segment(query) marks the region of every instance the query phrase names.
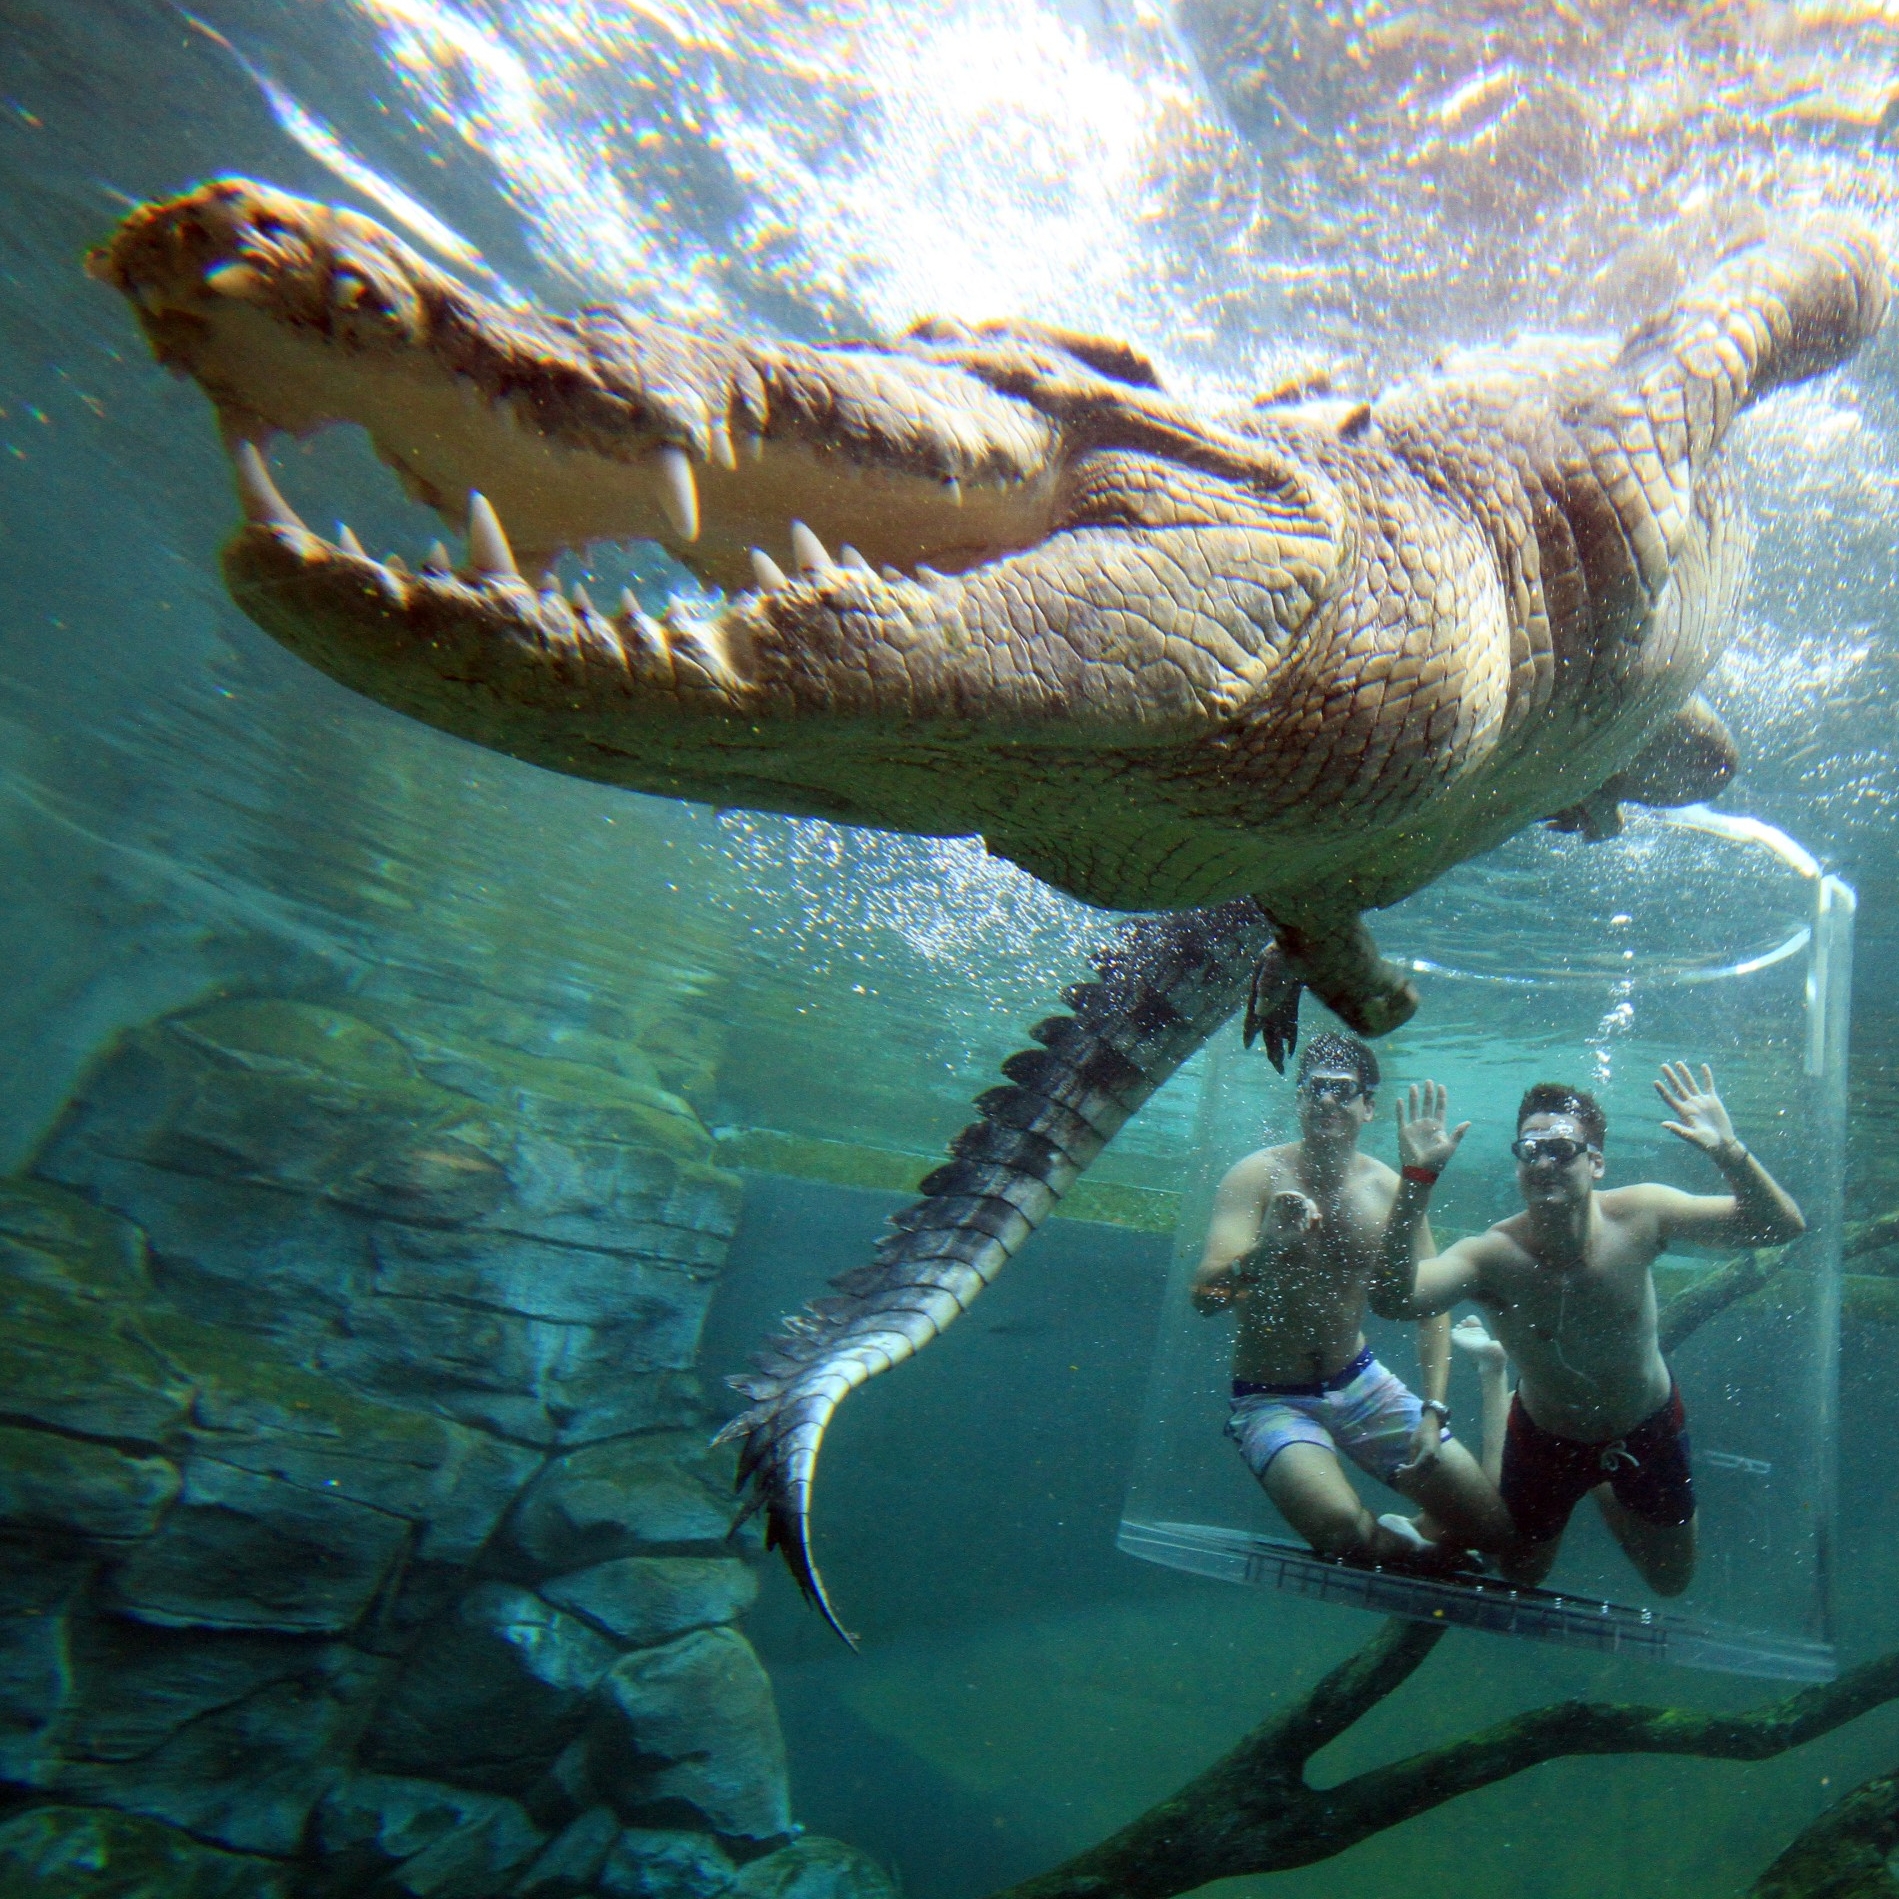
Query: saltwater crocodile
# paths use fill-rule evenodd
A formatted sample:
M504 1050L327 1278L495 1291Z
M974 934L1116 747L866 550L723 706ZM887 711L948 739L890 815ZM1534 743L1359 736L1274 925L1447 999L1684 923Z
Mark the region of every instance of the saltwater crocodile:
M1625 338L1541 338L1474 352L1371 401L1282 401L1210 416L1169 397L1136 349L1037 325L924 324L892 342L818 346L690 333L607 307L558 318L489 303L361 216L230 179L133 213L89 268L128 296L159 359L198 380L217 408L247 520L223 555L232 596L270 634L344 683L417 718L548 768L644 791L933 834L967 834L1092 904L1171 913L1127 923L1007 1075L869 1264L846 1273L756 1361L739 1465L796 1577L830 1618L808 1542L811 1474L837 1402L960 1315L1134 1110L1249 994L1276 1060L1289 1044L1301 982L1364 1034L1395 1027L1418 1000L1359 920L1537 819L1610 830L1621 796L1680 802L1719 785L1731 764L1725 733L1689 696L1719 651L1745 569L1745 537L1717 456L1731 421L1757 396L1841 363L1879 326L1887 296L1884 258L1859 224L1823 217L1737 249ZM311 532L277 492L264 459L273 435L359 423L407 489L469 532L459 572L439 544L416 570ZM615 608L523 579L568 547L650 537L730 595L717 610Z

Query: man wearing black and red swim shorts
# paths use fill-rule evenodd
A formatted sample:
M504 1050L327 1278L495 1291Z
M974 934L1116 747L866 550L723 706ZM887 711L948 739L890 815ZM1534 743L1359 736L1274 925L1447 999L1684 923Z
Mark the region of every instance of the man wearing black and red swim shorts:
M1447 1091L1433 1083L1412 1087L1397 1108L1401 1178L1370 1303L1382 1317L1421 1318L1470 1299L1488 1309L1495 1333L1520 1368L1503 1447L1500 1487L1519 1540L1503 1564L1511 1581L1537 1583L1550 1571L1572 1510L1591 1491L1624 1552L1657 1594L1676 1596L1690 1584L1695 1560L1695 1505L1681 1397L1659 1350L1652 1262L1673 1245L1764 1246L1785 1243L1805 1231L1801 1211L1736 1137L1705 1064L1698 1084L1684 1063L1669 1063L1654 1086L1672 1115L1662 1126L1708 1156L1730 1191L1705 1197L1651 1182L1603 1191L1605 1117L1590 1094L1558 1084L1538 1083L1523 1096L1513 1148L1524 1211L1427 1259L1415 1260L1412 1235L1424 1218L1432 1186L1470 1126L1446 1129Z

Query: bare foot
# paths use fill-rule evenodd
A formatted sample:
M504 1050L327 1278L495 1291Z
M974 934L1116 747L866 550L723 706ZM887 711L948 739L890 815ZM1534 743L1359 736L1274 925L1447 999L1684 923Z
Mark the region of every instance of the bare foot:
M1472 1555L1459 1545L1437 1539L1441 1533L1426 1515L1414 1520L1395 1514L1380 1515L1368 1556L1370 1561L1427 1574L1449 1573L1472 1567Z
M1473 1315L1461 1318L1451 1330L1451 1340L1456 1347L1472 1355L1476 1362L1480 1375L1491 1374L1501 1375L1507 1362L1507 1354L1503 1345L1493 1337L1481 1318Z

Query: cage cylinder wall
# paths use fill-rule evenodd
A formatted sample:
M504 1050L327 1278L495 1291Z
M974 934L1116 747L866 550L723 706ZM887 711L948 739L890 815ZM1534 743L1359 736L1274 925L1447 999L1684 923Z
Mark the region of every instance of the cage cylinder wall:
M1832 1672L1831 1575L1844 1136L1854 894L1788 837L1756 821L1698 809L1640 819L1610 843L1528 837L1379 919L1388 953L1410 957L1425 1000L1413 1024L1375 1045L1384 1077L1361 1149L1395 1165L1391 1102L1407 1084L1431 1078L1449 1086L1451 1117L1474 1125L1434 1196L1431 1217L1440 1246L1520 1208L1509 1145L1523 1088L1542 1079L1589 1088L1608 1112L1605 1187L1657 1179L1700 1194L1725 1191L1707 1158L1659 1126L1668 1116L1652 1085L1663 1060L1710 1063L1738 1134L1803 1206L1810 1230L1782 1255L1760 1258L1765 1283L1697 1324L1667 1355L1686 1404L1699 1515L1698 1570L1686 1595L1665 1603L1650 1594L1585 1499L1541 1594L1349 1572L1306 1558L1223 1432L1229 1401L1233 1320L1197 1316L1187 1299L1217 1181L1244 1153L1298 1136L1293 1087L1228 1029L1199 1066L1195 1177L1186 1187L1146 1415L1119 1540L1128 1553L1192 1570L1393 1612L1747 1673L1813 1679ZM1728 1262L1705 1253L1662 1256L1654 1276L1664 1308ZM1367 1317L1366 1335L1385 1363L1416 1386L1414 1331ZM1456 1430L1475 1454L1480 1430L1476 1376L1459 1353L1451 1393ZM1353 1472L1374 1513L1409 1506ZM1308 1000L1304 1034L1325 1021Z

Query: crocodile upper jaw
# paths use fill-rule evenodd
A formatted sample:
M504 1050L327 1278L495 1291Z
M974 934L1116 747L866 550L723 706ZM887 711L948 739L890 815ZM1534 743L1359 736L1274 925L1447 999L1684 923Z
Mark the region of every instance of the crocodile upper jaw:
M478 297L367 219L235 179L135 214L88 264L94 275L130 296L157 357L206 388L232 441L357 423L411 493L459 530L474 489L496 504L529 568L596 541L656 540L706 579L733 591L754 585L753 546L782 562L792 554L789 523L801 519L829 546L850 545L876 564L956 572L1042 537L1059 473L1059 438L1044 415L954 369L867 346L813 374L811 351L638 332L604 309L566 320L506 309Z

